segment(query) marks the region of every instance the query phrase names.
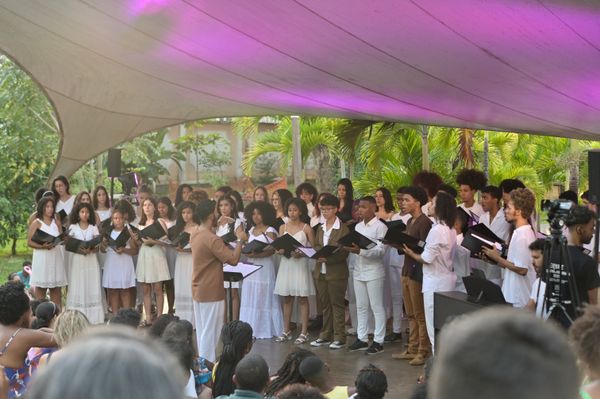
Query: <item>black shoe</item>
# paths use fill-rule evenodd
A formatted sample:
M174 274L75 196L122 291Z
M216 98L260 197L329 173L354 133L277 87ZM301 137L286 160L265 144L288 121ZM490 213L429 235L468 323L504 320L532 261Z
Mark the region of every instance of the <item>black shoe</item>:
M373 342L369 347L366 352L367 355L372 355L383 352L384 350L383 345L376 342Z
M369 346L367 342L362 341L359 339L358 339L347 349L350 351L367 350L367 349Z
M396 333L392 332L384 337L384 343L390 343L394 342L398 340L401 340L402 336L400 333Z

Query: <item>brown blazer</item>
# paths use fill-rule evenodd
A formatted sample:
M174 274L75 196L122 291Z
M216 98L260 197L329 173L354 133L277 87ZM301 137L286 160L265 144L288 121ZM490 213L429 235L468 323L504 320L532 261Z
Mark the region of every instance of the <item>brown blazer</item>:
M342 249L341 249L334 253L331 257L327 258L325 280L333 280L348 279L349 275L348 266L346 260L348 256L348 252ZM340 223L340 229L333 229L330 235L328 245L337 245L338 240L349 233L349 229L344 223ZM320 225L317 229L315 236L315 250L320 250L323 246L323 237L324 233L323 229ZM317 262L313 272L313 278L318 279L320 274L322 262Z

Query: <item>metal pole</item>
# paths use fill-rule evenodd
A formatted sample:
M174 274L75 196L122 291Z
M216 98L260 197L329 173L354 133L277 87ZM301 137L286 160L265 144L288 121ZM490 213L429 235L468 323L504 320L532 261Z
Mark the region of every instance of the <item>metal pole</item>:
M300 131L300 121L299 116L291 116L292 135L293 157L293 166L292 166L294 186L299 186L302 182L302 161L301 154Z

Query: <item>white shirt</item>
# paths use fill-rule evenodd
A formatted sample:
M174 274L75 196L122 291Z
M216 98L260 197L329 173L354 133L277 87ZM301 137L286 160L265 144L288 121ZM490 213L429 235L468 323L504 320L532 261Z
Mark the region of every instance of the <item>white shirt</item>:
M542 306L543 308L543 304L546 288L546 283L537 278L534 283L532 287L530 295L530 299L535 301L536 305L536 316L542 318L547 319L548 313L547 311L543 311ZM538 292L538 287L540 287L539 290L539 295ZM541 287L539 286L541 282Z
M456 235L456 249L454 255L454 262L453 260L454 271L457 277L455 288L456 291L460 291L466 293L462 277L470 276L471 272L471 268L470 264L471 260L470 255L470 251L461 245L464 238L463 233Z
M397 249L393 247L386 245L387 262L391 266L396 267L402 269L404 262L404 255L400 255ZM392 216L391 220L393 221L397 220L401 220L406 224L411 217L410 214L401 215L397 213Z
M354 270L354 279L360 281L371 281L385 277L385 271L383 262L384 246L381 241L384 237L387 231L387 226L376 217L373 217L367 224L363 220L357 224L355 228L356 231L375 242L376 244L373 248L366 250L361 248L357 257Z
M63 201L59 199L56 204L55 212L58 213L62 210L64 210L67 214L68 215L70 214L74 206L74 204L75 196L70 196L67 200L63 202Z
M326 222L324 219L321 226L321 228L323 231L323 246L329 245L328 244L331 233L333 229L340 229L341 224L340 220L337 216L332 226L328 231L326 228ZM324 261L322 264L320 273L322 274L326 274L326 264Z
M427 236L424 251L421 255L423 262L423 274L422 293L435 292L454 291L456 280L456 275L453 270L453 261L456 243L456 231L443 224L436 222L433 225Z
M480 218L484 213L484 211L482 207L478 202L474 202L473 207L472 205L469 209L464 203L462 203L458 206L460 207L467 212L467 214L473 218L476 224L480 222Z
M528 269L527 274L523 276L507 269L505 271L502 287L503 294L507 302L518 308L522 308L527 304L533 283L537 277L532 262L531 254L528 247L536 238L535 233L529 224L516 228L513 234L508 249L507 260L518 267Z
M506 243L509 242L511 230L511 224L505 220L505 216L504 209L500 208L491 222L490 220L490 213L486 212L481 216L479 222L483 224L491 230L495 234ZM499 266L485 262L479 259L471 259L471 266L484 271L487 279L494 280L499 282L502 278L502 270Z

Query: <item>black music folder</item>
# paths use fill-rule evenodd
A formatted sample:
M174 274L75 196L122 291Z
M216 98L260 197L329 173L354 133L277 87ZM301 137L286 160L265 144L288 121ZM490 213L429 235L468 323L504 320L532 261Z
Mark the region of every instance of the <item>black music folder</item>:
M60 222L64 224L68 215L64 209L61 209L57 214L59 218Z
M110 230L112 219L112 217L108 217L108 218L101 222L99 227L101 231L106 232Z
M339 239L338 244L344 246L350 247L354 244L358 245L362 249L370 249L377 245L375 242L365 236L354 230L348 234Z
M472 257L479 257L483 247L498 249L505 258L506 254L506 243L501 239L486 226L480 223L469 228L465 234L461 245L470 251Z
M168 234L167 233L159 222L155 221L152 225L146 227L140 231L140 238L147 238L151 239L158 240Z
M119 234L116 239L113 239L110 235L109 233L108 238L108 246L114 249L122 248L126 247L127 243L130 238L130 233L125 227Z
M63 233L58 236L54 236L45 232L40 229L37 229L32 236L32 241L37 243L41 245L46 244L58 245L63 243L65 235Z
M237 237L235 233L235 222L228 224L228 233L220 237L226 243L230 243L237 240Z
M177 247L183 248L189 244L190 238L190 234L184 231L179 234L172 240L170 241L170 245Z
M421 254L424 250L425 246L425 242L404 232L393 230L392 231L388 230L383 240L384 243L389 243L394 244L400 246L405 245L417 254ZM400 249L398 249L399 253L401 254L405 253Z
M330 245L326 245L317 251L313 248L309 247L298 247L297 250L298 250L308 257L314 259L325 258L329 257L340 250L339 246Z
M66 237L65 244L65 249L70 252L76 253L80 253L81 250L90 249L98 246L102 241L102 236L98 235L91 240L86 241L77 239L73 237Z
M244 254L259 253L264 251L266 247L270 245L270 244L257 240L253 240L247 244L243 247L241 252Z
M401 220L396 220L386 221L382 219L378 219L388 227L388 231L392 229L394 230L405 231L407 227L405 223Z

